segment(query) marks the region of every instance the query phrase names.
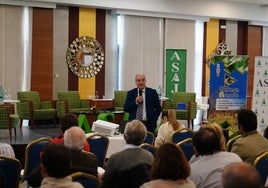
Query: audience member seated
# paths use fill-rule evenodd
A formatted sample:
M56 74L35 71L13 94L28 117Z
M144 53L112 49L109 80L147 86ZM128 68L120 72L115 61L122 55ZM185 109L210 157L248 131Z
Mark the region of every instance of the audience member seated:
M191 170L189 163L182 150L174 144L172 143L165 143L160 146L156 154L155 159L152 165L151 172L151 177L153 180L157 179L170 180L176 182L174 183L180 187L195 188L196 188L195 184L191 181L187 179L190 174Z
M40 163L41 172L43 179L40 188L71 188L69 187L76 188L81 188L83 187L80 183L76 182L72 182L72 177L68 176L71 162L71 156L70 149L69 149L63 145L59 144L50 144L45 147L45 148L42 154L41 159L41 165Z
M256 169L250 164L245 162L241 162L239 163L233 163L229 165L227 165L224 169L222 179L223 184L223 188L260 188L264 187L262 185L261 179Z
M158 147L162 144L165 143L170 142L171 144L172 140L172 133L176 130L183 128L185 128L185 126L179 122L176 118L176 111L173 109L168 109L168 121L159 127L159 128L155 142L155 146Z
M152 164L154 159L153 155L149 152L139 147L139 145L143 143L147 133L147 130L144 124L138 120L134 120L127 123L124 132L124 138L127 144L126 143L125 149L121 151L110 156L105 167L105 172L102 181L101 188L119 188L124 186L124 183L127 183L127 188L137 187L137 188L145 182L150 180L148 176L149 176L150 168ZM122 178L122 175L126 176Z
M252 111L250 110L244 109L238 112L238 127L239 131L242 136L242 137L236 140L232 147L231 152L233 152L237 154L241 157L243 161L253 164L256 157L263 153L263 152L268 150L268 140L259 133L257 131L257 118L256 114Z
M67 147L71 149L71 164L69 172L69 174L79 171L88 173L93 175L97 177L98 176L97 171L97 159L93 154L92 158L84 151L82 150L86 139L86 137L85 133L80 127L74 126L65 131L64 134L64 145ZM42 180L42 179L40 171L40 167L38 167L31 172L29 177L28 180L28 184L33 187L39 187Z
M166 109L165 108L162 112L162 117L161 115L162 120L161 121L161 125L166 123L167 121L168 123L168 110Z
M54 143L63 144L64 140L63 142L63 135L66 130L73 126L78 126L78 119L76 115L71 113L68 113L64 115L61 119L61 122L60 120L62 135L61 133L58 137L52 138L51 143ZM88 142L86 141L83 148L84 151L90 151L90 147Z
M236 162L242 162L240 157L234 153L223 151L221 147L220 139L216 131L208 128L203 128L195 132L193 136L193 144L195 151L195 155L199 158L190 164L191 168L191 174L188 178L196 184L197 188L211 188L222 187L222 179L221 181L223 171L225 166L231 163Z
M221 151L226 151L226 142L223 132L222 128L217 124L211 123L209 124L205 124L200 127L200 129L209 129L216 132L217 133L220 144ZM195 155L193 155L190 160L189 162L192 163L199 158Z
M0 143L0 155L12 158L15 158L15 154L13 149L11 145L6 143Z
M158 180L153 180L149 182L143 184L140 188L185 188L183 187L178 186L178 184L176 182L167 180L157 179Z

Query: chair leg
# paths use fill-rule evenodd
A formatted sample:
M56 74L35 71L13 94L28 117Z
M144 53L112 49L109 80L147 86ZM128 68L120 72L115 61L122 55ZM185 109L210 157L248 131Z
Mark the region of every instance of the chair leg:
M34 128L34 120L32 119L30 120L31 126L32 131Z
M191 127L191 120L189 119L187 119L187 126L189 130Z
M12 139L12 130L13 129L9 128L9 134L10 142Z
M16 138L16 128L14 126L14 134Z
M20 128L22 128L23 120L24 119L20 119Z

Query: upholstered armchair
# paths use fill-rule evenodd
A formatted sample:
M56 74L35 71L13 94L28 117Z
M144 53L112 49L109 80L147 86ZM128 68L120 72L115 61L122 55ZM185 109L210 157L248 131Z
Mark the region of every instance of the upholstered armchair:
M20 128L22 125L22 121L23 119L27 119L30 121L31 129L34 129L35 122L38 120L53 120L54 126L56 126L56 122L57 118L56 113L56 108L53 108L53 102L52 100L48 100L42 101L40 99L39 93L36 91L19 91L21 92L17 92L17 99L21 102L17 103L17 111L19 116L21 120L20 124Z
M192 130L193 128L193 121L196 117L197 112L196 93L192 92L176 92L174 93L173 94L173 99L169 101L166 101L165 106L166 109L175 109L176 111L176 118L179 120L187 120L187 123L189 130L192 123Z
M12 104L1 104L0 107L0 129L8 129L9 131L9 137L11 141L12 139L12 129L14 129L14 133L16 137L16 127L18 127L19 123L19 117L16 113L15 115L14 105Z
M80 99L80 95L78 91L60 91L62 92L58 92L57 109L57 115L60 119L64 114L71 112L69 113L74 113L86 111L90 111L90 101L88 100L82 100Z

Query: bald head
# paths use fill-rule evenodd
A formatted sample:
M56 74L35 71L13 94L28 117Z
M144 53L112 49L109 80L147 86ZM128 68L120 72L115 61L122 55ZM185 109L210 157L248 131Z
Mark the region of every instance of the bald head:
M64 132L64 145L70 148L75 149L82 150L86 141L86 137L85 133L81 128L77 126L74 126L68 129Z
M135 77L135 82L137 86L138 89L144 89L146 86L146 78L144 74L137 74Z
M241 163L234 163L226 166L223 172L222 181L223 179L223 187L226 188L235 188L239 187L248 188L260 188L262 187L262 183L259 175L257 171L251 164L243 162L239 162Z

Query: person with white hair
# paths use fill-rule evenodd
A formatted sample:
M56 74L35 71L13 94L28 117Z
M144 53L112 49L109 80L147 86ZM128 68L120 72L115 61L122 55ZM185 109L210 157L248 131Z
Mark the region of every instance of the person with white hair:
M86 140L86 136L85 133L80 127L76 126L72 126L64 132L64 145L71 150L71 162L69 174L79 171L94 175L94 176L98 177L97 168L98 163L95 155L91 155L91 156L85 151L83 151L84 145ZM40 170L40 166L39 166L32 171L28 179L28 184L33 187L39 187L41 183L42 179L41 173Z

